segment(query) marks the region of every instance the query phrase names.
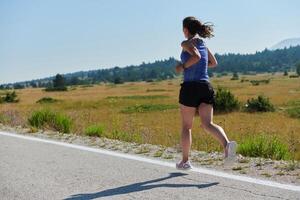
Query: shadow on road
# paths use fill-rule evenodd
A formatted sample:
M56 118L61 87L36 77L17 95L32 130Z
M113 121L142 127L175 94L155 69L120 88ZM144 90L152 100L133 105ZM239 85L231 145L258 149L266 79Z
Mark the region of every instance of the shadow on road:
M157 184L147 185L145 184L153 183L168 179L175 177L184 176L189 174L181 173L170 173L168 176L160 178L142 182L127 185L115 188L105 190L93 193L77 194L71 196L63 200L86 200L98 198L103 197L118 195L141 191L146 190L148 190L159 187L168 187L172 188L183 187L195 187L199 188L199 189L213 186L219 184L218 182L207 183L201 184L171 184L167 183Z

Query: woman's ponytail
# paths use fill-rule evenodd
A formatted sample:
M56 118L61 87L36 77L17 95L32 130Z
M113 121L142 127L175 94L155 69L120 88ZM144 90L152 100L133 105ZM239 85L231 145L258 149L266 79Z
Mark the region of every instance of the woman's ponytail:
M194 35L194 34L198 33L200 37L205 38L210 38L214 36L213 33L213 25L210 23L206 23L202 24L197 18L193 17L189 16L191 17L186 17L183 21L183 27L187 28L190 33L190 34Z

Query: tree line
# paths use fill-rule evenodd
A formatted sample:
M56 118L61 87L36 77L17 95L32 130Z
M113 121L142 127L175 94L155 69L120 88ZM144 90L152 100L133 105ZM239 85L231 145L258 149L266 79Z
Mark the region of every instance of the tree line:
M132 81L153 81L171 79L177 76L174 67L178 61L175 58L171 57L170 58L149 63L144 62L139 65L132 65L124 67L115 67L107 69L101 69L64 74L63 79L57 81L63 81L65 86L72 85L80 85L102 83L115 83L115 84ZM215 68L211 68L208 70L209 76L213 76L216 73L223 73L223 74L235 72L244 73L249 73L276 72L280 71L284 72L293 70L300 73L300 65L296 65L300 60L300 46L299 46L275 50L270 50L266 49L260 52L257 52L253 54L236 54L230 53L221 55L216 53L216 57L218 61L218 66ZM28 87L39 87L54 88L56 76L28 81L0 85L0 89L6 89L11 88L18 89Z

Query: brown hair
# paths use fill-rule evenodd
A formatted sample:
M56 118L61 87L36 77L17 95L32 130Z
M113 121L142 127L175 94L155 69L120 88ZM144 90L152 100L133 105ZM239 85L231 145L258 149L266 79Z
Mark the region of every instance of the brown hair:
M197 33L203 38L210 38L214 36L213 33L213 24L209 23L203 23L195 17L190 16L185 18L184 17L183 23L183 27L186 28L187 28L191 35L195 35Z

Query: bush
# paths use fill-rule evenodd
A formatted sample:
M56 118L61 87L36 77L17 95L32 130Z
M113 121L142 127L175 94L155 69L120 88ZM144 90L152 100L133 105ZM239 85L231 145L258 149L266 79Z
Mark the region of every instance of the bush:
M300 76L296 74L292 74L294 75L290 75L289 78L298 78Z
M252 85L254 85L255 86L261 84L259 83L269 84L270 83L270 79L266 79L264 80L252 80L250 81Z
M35 103L54 103L58 101L57 99L54 99L50 97L44 97L40 99Z
M0 98L3 100L0 100L0 103L3 102L1 103L5 102L10 103L14 103L19 102L19 99L17 99L17 95L15 91L11 91L13 92L7 92L5 96Z
M67 91L68 90L66 86L61 86L63 87L49 87L44 90L49 92L53 91Z
M242 142L238 145L238 147L237 152L243 155L244 156L269 158L278 160L285 159L283 160L290 159L290 154L287 145L283 143L277 138L275 136L259 135L257 136L252 136L247 138Z
M68 133L70 132L71 124L72 124L70 119L66 116L60 113L51 111L52 110L45 109L41 109L43 110L35 111L33 112L28 120L29 124L34 127L38 128L47 127L52 128L58 131L65 132L63 133Z
M230 111L238 110L240 106L240 104L239 102L230 91L224 88L219 87L217 90L215 98L215 102L214 109L218 112L232 112Z
M89 136L93 136L102 137L104 134L104 126L101 124L94 124L96 125L92 125L86 128L85 130L85 134Z
M257 99L254 98L248 99L246 104L245 105L244 110L248 112L271 112L275 111L275 110L274 106L270 103L269 98L265 97L261 95L259 95Z
M129 106L120 111L123 113L139 113L155 111L161 111L165 110L178 108L178 105L168 104L143 104L141 105Z

